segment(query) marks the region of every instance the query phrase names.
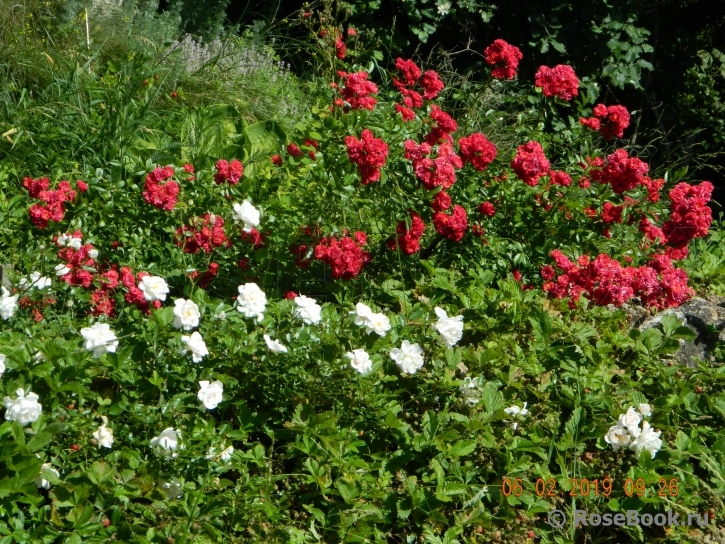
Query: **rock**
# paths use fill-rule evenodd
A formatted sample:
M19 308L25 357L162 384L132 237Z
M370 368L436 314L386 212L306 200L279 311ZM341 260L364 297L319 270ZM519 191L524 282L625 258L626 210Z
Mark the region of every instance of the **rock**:
M679 307L666 310L646 320L637 326L641 332L650 328L660 326L662 318L667 315L673 315L679 319L683 325L691 329L697 335L693 342L680 339L680 348L674 355L675 360L691 367L696 367L695 358L705 361L712 361L712 351L717 343L725 341L725 307L701 298L694 298Z

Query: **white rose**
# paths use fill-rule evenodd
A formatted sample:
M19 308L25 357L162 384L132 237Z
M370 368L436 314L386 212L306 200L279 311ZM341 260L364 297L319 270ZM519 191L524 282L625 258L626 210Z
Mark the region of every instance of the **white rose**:
M621 425L617 424L609 428L607 433L604 438L607 443L612 445L613 449L617 450L626 446L629 444L632 438L627 429Z
M258 226L260 222L260 212L249 201L245 200L241 205L235 203L233 206L234 211L233 218L244 223L243 232L251 232L251 228Z
M368 320L373 314L371 308L364 304L360 302L356 304L356 310L348 313L351 315L355 314L354 324L360 326L367 325Z
M384 337L387 331L390 330L391 326L390 322L387 316L382 313L376 313L371 316L368 320L366 324L366 333L369 334L372 332L374 332L380 336Z
M35 479L35 483L38 488L49 489L51 485L49 481L43 478L43 474L53 473L57 478L61 477L59 471L54 468L50 463L44 463L41 468L41 472Z
M247 318L256 317L258 321L263 321L263 313L266 307L267 300L264 292L254 283L248 283L238 287L239 294L236 301L237 310Z
M58 246L63 247L67 246L67 244L71 237L70 236L66 234L61 234L63 235L58 236L56 242Z
M645 417L650 417L652 413L652 411L650 405L646 403L640 403L639 406L639 412Z
M180 483L174 479L172 481L166 482L161 485L161 488L168 500L179 499L183 494Z
M647 421L644 421L642 430L638 437L630 445L631 449L635 450L635 455L638 459L643 450L648 450L653 459L662 446L662 440L658 437L661 435L661 431L654 431L654 430Z
M640 432L639 425L642 420L640 414L635 411L633 407L630 407L626 413L620 415L619 420L619 425L625 427L631 435L635 438L639 436Z
M43 408L38 402L39 398L37 394L31 392L25 393L24 389L20 388L16 390L17 399L12 399L6 396L3 400L3 404L6 409L5 419L8 421L17 421L23 426L36 421L39 417Z
M266 343L268 348L272 351L276 353L285 353L288 351L286 347L280 343L275 340L272 340L266 333L263 337Z
M66 245L76 250L79 250L82 246L82 239L74 237L70 237L68 240Z
M369 373L372 369L372 361L371 361L368 353L363 349L356 349L351 352L347 352L345 356L350 359L350 365L356 370L363 375Z
M18 295L10 296L9 291L5 287L1 287L0 304L0 316L5 320L9 320L13 315L16 309L17 305Z
M84 348L88 350L93 350L94 358L100 358L104 353L109 352L115 353L119 343L116 336L107 323L96 322L92 327L80 329L81 334L85 340Z
M106 427L104 422L104 424L99 426L99 427L92 435L98 443L98 447L111 448L114 442L114 438L112 429Z
M6 359L6 357L4 354L0 354L0 378L6 369L6 367L4 363Z
M458 316L449 318L444 310L436 306L434 310L439 319L435 326L436 330L440 333L443 341L448 347L453 347L462 338L463 328L463 316Z
M176 299L174 302L175 305L174 310L174 317L173 327L189 331L199 325L200 313L198 306L193 301L184 299Z
M144 297L146 301L152 302L156 300L164 301L169 291L168 285L163 278L155 276L144 276L139 283L139 289L144 293Z
M179 443L181 439L181 432L171 427L172 428L167 428L157 437L152 438L149 445L156 450L156 452L166 456L177 457L178 453L174 451L179 447Z
M190 351L192 355L192 361L195 363L199 363L203 358L209 354L207 347L202 337L196 330L189 336L183 335L180 340L185 344L186 348L181 348L180 352L183 355Z
M314 299L304 296L300 296L293 298L298 307L296 310L295 315L303 320L306 324L318 324L321 320L321 308Z
M97 258L99 254L98 250L94 248L94 249L89 250L88 255L91 259L95 259Z
M199 381L200 389L198 393L198 398L208 410L214 409L222 402L223 386L222 382L217 380L213 382L205 381Z
M62 263L55 266L54 269L56 276L60 277L63 276L67 275L71 270L69 267Z
M400 348L393 348L390 352L390 356L403 373L409 374L413 374L424 365L423 349L417 344L412 344L407 340L403 340Z
M51 279L47 277L42 276L39 272L35 271L30 274L29 278L21 278L18 284L19 287L27 289L31 287L41 290L51 286Z

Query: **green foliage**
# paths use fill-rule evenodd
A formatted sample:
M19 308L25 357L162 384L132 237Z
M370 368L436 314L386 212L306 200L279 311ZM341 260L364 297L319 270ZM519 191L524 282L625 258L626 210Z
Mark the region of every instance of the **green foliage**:
M309 83L305 99L289 75L267 93L234 100L240 81L259 91L271 77L266 65L249 77L222 62L223 49L193 65L163 42L116 57L99 49L81 58L84 38L65 65L55 59L51 81L13 76L4 92L8 134L0 149L0 263L13 265L7 279L24 301L0 326L0 354L4 355L0 395L14 400L18 387L38 394L43 414L25 427L3 416L0 432L0 542L392 542L467 543L536 541L690 541L693 529L680 526L663 535L659 528L551 528L545 517L555 505L572 519L573 510L701 513L724 508L725 351L693 368L670 364L672 353L693 333L672 316L663 318L661 329L629 330L622 310L546 298L539 273L555 248L575 257L605 253L643 265L652 253L634 224L613 224L611 238L582 210L621 198L606 186L580 187L585 158L608 154L608 144L577 122L596 103L597 83L585 79L578 99L570 104L546 98L526 85L456 78L437 102L460 121L456 138L481 130L498 146L498 156L483 173L466 165L448 191L454 203L466 207L470 223L485 227L485 239L468 231L460 243L441 238L431 226L430 202L437 190L425 191L402 152L405 139L420 142L429 130L430 101L406 124L393 109L400 96L387 86L390 75L373 60L364 65L330 64L326 71L368 69L380 86L374 111L329 110L337 95L326 80ZM332 281L323 262L299 270L289 247L304 242L310 255L318 240L305 237L299 226L319 227L326 236L363 229L373 259L353 281ZM159 308L146 313L126 299L131 290L122 282L114 292L115 317L89 317L93 294L102 287L97 274L112 265L165 278L171 291ZM20 180L44 175L53 181L84 178L90 187L67 205L64 221L43 230L27 220L31 201ZM653 456L613 448L603 439L620 414L645 402L652 406L651 425L661 432L662 448ZM573 186L526 186L509 169L517 145L531 139L542 142L553 167L573 175ZM100 254L89 269L97 283L85 288L55 278L60 253L53 236L78 229ZM699 291L723 292L722 224L716 224L709 238L695 240L684 265ZM359 136L366 127L390 145L380 181L364 186L346 151L345 136ZM177 229L207 212L223 218L231 245L188 254L178 246ZM170 212L152 207L143 197L146 176L155 166L176 165L180 197ZM194 364L174 320L174 299L194 300L200 312L198 331L210 353ZM427 223L422 252L411 256L385 246L411 208L420 211ZM234 223L231 205L245 200L260 208L264 247L253 248ZM80 332L94 321L109 324L119 340L117 349L94 359ZM240 284L259 284L269 300L259 321L237 311ZM415 374L403 374L390 355L404 340L422 347L425 365ZM353 321L358 301L389 317L390 330L370 333ZM320 323L304 323L295 313L298 303L283 296L289 289L316 299L322 307ZM463 318L463 337L451 347L443 343L435 308ZM214 182L216 160L242 159L245 171L237 185ZM180 430L182 447L167 458L152 449L151 441L169 427ZM222 381L223 401L211 410L199 404L199 381ZM279 89L288 89L300 115L261 116L262 107L274 110ZM371 355L371 372L358 375L346 354L361 348ZM22 286L20 279L35 271L52 278L51 292ZM637 210L666 220L668 202L639 202ZM582 480L612 481L611 493L582 493ZM116 439L111 448L102 448L94 434L105 421ZM482 201L496 201L497 215L485 219L476 209ZM217 263L220 271L205 289L198 276ZM687 170L666 172L667 188L683 180ZM627 479L645 483L643 496L627 492ZM269 350L264 334L286 346L285 354ZM293 140L304 150L295 158L283 149ZM195 166L194 180L180 166L188 161ZM717 530L706 526L698 533L709 539ZM642 201L646 193L639 188L627 193ZM229 43L252 47L249 36ZM553 495L537 492L538 478ZM523 273L521 283L510 276L512 268ZM282 156L281 167L269 161L274 153ZM266 105L250 110L254 97Z

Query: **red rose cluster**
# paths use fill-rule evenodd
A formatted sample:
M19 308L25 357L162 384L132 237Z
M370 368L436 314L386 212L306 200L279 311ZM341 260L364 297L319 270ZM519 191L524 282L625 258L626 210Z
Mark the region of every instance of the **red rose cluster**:
M399 222L396 229L398 235L396 239L391 238L387 243L388 249L395 250L397 246L406 255L410 255L420 250L420 240L424 233L425 225L421 217L415 212L410 209L411 221L411 228L407 229L405 221Z
M517 153L511 165L516 175L529 186L537 186L539 178L549 173L550 164L544 153L542 146L538 142L530 141L528 143L517 148Z
M67 234L61 237L53 237L57 247L61 248L58 253L58 257L69 271L58 278L70 285L88 288L93 280L93 275L88 270L84 270L83 267L95 267L95 260L88 255L94 248L92 244L86 244L79 247L72 247L67 244L71 238L82 240L83 236L80 230L69 235Z
M564 273L557 277L554 268L548 264L542 270L542 277L546 280L543 286L543 290L558 298L570 297L569 305L573 308L581 295L585 295L595 304L620 306L636 295L646 306L661 309L678 306L695 294L687 285L688 276L684 270L674 268L669 258L664 255L655 255L647 266L637 267L624 267L617 261L602 253L593 261L587 256L580 256L576 264L572 262L559 250L554 250L551 254L557 265Z
M434 226L437 232L449 240L457 242L461 241L464 235L468 225L467 215L465 209L459 205L455 205L450 216L442 212L434 212L433 219Z
M37 227L43 229L48 227L49 221L59 222L63 220L65 211L63 203L72 201L76 195L76 191L72 189L70 183L64 180L59 183L57 190L49 190L50 183L47 177L36 179L26 177L23 181L23 186L28 190L30 197L40 199L44 204L35 203L29 208L29 214L31 222ZM77 189L81 192L87 191L87 184L81 180L77 180L76 185Z
M463 163L460 157L456 155L450 143L444 143L438 146L436 159L429 158L432 148L428 143L417 144L414 140L408 140L404 142L405 151L404 158L411 160L416 175L429 191L441 185L446 190L456 182L455 170L462 168Z
M563 171L559 171L551 170L549 173L551 183L554 185L559 185L569 187L572 182L570 175Z
M358 231L354 235L354 239L345 235L339 241L332 236L324 237L314 249L314 253L316 258L326 263L332 268L332 279L352 279L358 276L364 264L370 260L370 254L360 248L365 245L367 240L365 233Z
M249 232L243 230L241 234L241 239L252 244L254 250L257 250L264 246L264 236L255 228L253 226Z
M434 197L431 202L431 207L434 211L439 212L449 209L452 202L450 197L445 191L441 190Z
M359 140L353 136L346 136L344 141L347 148L347 153L351 162L357 165L361 175L361 179L363 186L380 180L380 168L385 165L389 150L388 145L381 139L375 138L372 132L368 129L364 129Z
M213 279L217 276L220 266L218 263L214 262L210 263L207 271L200 276L199 276L198 271L195 270L188 276L192 279L199 277L196 284L203 289L206 289L210 284Z
M337 106L342 106L344 101L353 109L360 110L364 109L369 110L373 110L377 100L372 95L378 93L378 88L375 83L367 80L369 74L364 71L348 74L343 71L339 71L338 75L346 80L344 86L340 91L343 98L336 102Z
M495 159L497 152L496 146L486 138L486 136L480 133L474 133L469 136L460 138L459 143L459 149L464 166L468 162L478 171L484 171L491 162Z
M516 76L516 72L519 62L523 57L519 48L509 44L505 41L501 39L497 39L483 51L486 62L495 67L492 71L492 77L498 79L506 79L511 80Z
M228 161L222 159L217 162L215 166L217 171L214 177L214 181L218 184L222 184L227 181L231 185L237 185L243 174L244 169L242 164L238 159L233 159L230 164Z
M600 183L607 183L611 185L614 192L620 194L633 189L639 185L646 185L646 178L651 185L651 180L645 176L648 171L648 164L635 157L630 158L625 149L619 149L607 157L605 165L600 169L593 169L590 177ZM603 165L600 157L591 162L594 167Z
M450 135L457 130L457 123L451 116L440 109L436 104L431 107L430 119L436 123L434 126L424 139L425 142L430 145L435 145L442 141L452 144L454 139Z
M688 253L687 246L692 239L706 236L709 231L709 227L712 221L712 211L706 203L710 200L714 185L707 181L703 181L700 185L693 186L683 182L675 186L669 193L671 213L668 220L662 227L662 232L666 239L667 248L666 253L669 257L677 260L687 257Z
M489 217L493 217L495 215L496 211L495 207L493 203L486 201L488 202L484 202L480 205L479 209L482 215L485 215Z
M435 98L444 87L444 83L440 79L438 74L432 70L424 72L411 60L405 60L401 58L396 58L396 67L400 74L400 78L393 77L393 84L403 96L403 104L396 104L395 108L401 115L404 121L408 121L415 118L415 114L412 108L420 108L423 104L423 100L431 100ZM416 85L420 86L423 92L423 95L413 89Z
M177 182L170 179L175 175L175 169L171 166L167 166L163 168L156 168L146 176L144 191L142 195L145 201L159 209L167 211L172 211L177 201L179 190L179 186ZM165 180L167 182L162 185Z
M176 242L177 246L183 248L184 253L196 254L201 250L208 254L215 248L224 245L229 248L233 242L226 235L224 228L224 221L222 217L211 214L206 214L201 217L194 217L190 220L189 225L185 225L176 229Z
M624 106L616 105L607 107L603 104L599 104L594 107L593 112L596 117L588 118L580 118L580 123L596 131L601 131L602 135L608 140L612 139L613 137L622 138L624 130L629 126L630 120L630 114Z
M567 65L558 65L553 68L550 68L544 65L539 68L535 75L535 86L542 88L543 94L548 97L555 96L567 101L578 95L578 91L579 81L573 69Z

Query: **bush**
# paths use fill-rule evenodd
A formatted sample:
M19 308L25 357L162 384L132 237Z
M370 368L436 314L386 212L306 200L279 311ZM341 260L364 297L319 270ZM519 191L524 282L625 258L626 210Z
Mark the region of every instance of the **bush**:
M626 332L624 303L674 307L693 294L680 267L692 240L700 248L709 229L708 185L681 182L686 172L663 172L662 183L651 178L646 164L615 146L625 111L593 104L570 69L541 70L539 92L528 82L488 81L482 101L511 92L515 106L457 121L444 111L449 90L437 74L400 59L392 74L376 68L377 85L361 67L344 65L336 80L319 82L309 114L289 129L272 120L250 123L231 103L195 108L171 146L147 131L128 140L117 163L95 165L64 180L40 171L5 171L0 181L0 256L13 266L0 299L0 348L5 421L0 426L0 508L9 525L0 527L3 538L99 542L328 541L557 542L569 535L544 523L554 504L571 516L569 497L591 512L662 512L661 492L680 514L715 509L723 489L721 367L680 367L661 361L694 335L670 315L659 329ZM618 527L586 532L586 537L659 539L660 528ZM330 27L325 40L338 61L347 57Z

